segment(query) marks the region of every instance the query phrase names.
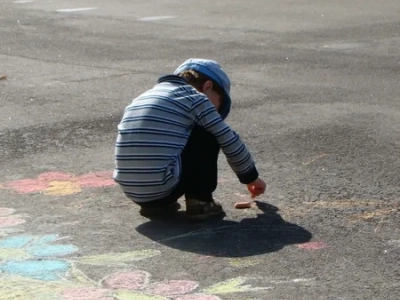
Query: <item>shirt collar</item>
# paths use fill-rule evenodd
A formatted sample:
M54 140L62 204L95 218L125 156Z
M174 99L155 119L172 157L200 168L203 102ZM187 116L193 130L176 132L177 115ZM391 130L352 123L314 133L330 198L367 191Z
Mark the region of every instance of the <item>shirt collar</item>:
M166 75L162 76L158 79L158 83L167 82L179 84L186 85L187 83L187 81L183 78L177 75L169 74L171 75Z

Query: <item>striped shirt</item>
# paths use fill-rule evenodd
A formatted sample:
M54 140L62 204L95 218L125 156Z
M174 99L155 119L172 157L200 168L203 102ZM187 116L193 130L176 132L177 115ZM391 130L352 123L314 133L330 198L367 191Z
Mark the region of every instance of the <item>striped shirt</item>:
M194 125L200 125L215 136L230 166L242 183L250 183L258 177L254 162L248 150L237 134L225 123L210 100L180 77L175 75L168 75L160 78L155 86L132 101L130 105L126 107L121 121L118 126L118 135L115 147L115 161L114 180L119 184L126 195L136 202L146 202L156 200L168 195L179 181L181 169L180 155L185 147Z

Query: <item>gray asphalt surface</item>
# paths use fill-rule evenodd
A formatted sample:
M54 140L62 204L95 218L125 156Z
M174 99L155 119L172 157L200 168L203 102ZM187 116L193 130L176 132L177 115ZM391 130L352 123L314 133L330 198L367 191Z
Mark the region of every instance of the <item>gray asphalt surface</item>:
M96 283L109 274L123 270L144 270L152 275L151 282L174 280L198 281L198 289L180 296L165 294L169 299L206 300L204 289L220 282L229 282L207 293L224 300L287 299L400 299L400 157L400 2L391 0L323 1L309 0L251 1L102 1L10 1L0 0L0 76L8 76L0 81L0 207L16 209L14 214L4 212L0 219L0 235L3 239L24 235L60 234L59 244L71 244L80 249L59 259L68 262L79 257L153 249L160 252L154 257L117 264L81 264L78 269ZM94 172L112 171L116 128L125 107L136 96L156 83L158 76L172 72L181 62L190 57L217 59L231 77L233 109L227 121L248 145L268 186L266 194L259 198L260 206L247 210L234 210L234 203L247 198L245 186L240 184L221 156L221 182L215 197L222 201L227 215L224 219L200 224L188 224L180 217L174 221L150 221L140 216L137 207L124 197L117 186L85 185L76 178ZM25 272L5 264L17 259L8 252L11 245L0 241L0 282L25 291L25 295L16 295L0 284L0 299L63 299L55 286L45 285L44 291L23 282ZM45 181L21 182L49 172L73 173L74 178L47 180L44 188L37 187ZM161 299L162 292L155 296L121 296L117 299ZM14 217L23 218L26 223L15 226L7 225ZM31 254L30 259L38 261L55 257ZM89 8L80 12L57 11L57 9ZM63 279L73 283L71 272L67 272ZM244 283L235 287L235 278L241 278ZM250 290L242 285L269 288ZM87 297L67 299L101 299Z

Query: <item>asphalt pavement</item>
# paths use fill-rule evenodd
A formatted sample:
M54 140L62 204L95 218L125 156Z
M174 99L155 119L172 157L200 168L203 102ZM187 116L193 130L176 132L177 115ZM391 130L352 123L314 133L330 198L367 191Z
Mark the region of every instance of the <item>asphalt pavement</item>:
M391 0L318 1L314 0L184 1L27 0L23 1L0 0L0 299L77 300L229 300L303 299L316 300L400 299L400 2ZM225 219L193 224L184 219L184 207L173 220L149 220L141 217L136 206L124 196L112 179L114 146L118 123L126 106L138 95L154 85L159 76L173 72L178 65L191 56L217 60L231 77L233 106L227 121L247 144L267 185L267 191L251 209L235 210L234 203L249 199L246 187L240 184L222 154L220 161L219 185L215 197L222 201L226 214Z

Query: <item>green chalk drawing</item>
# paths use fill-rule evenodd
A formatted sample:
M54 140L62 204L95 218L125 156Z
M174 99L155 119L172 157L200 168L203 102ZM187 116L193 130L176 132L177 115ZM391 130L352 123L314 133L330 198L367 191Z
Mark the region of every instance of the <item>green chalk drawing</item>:
M160 251L156 250L142 250L138 251L134 251L122 253L108 253L110 254L97 255L82 257L77 260L78 263L84 264L101 266L106 265L117 265L124 264L130 262L137 261L149 258L160 255Z
M119 291L113 294L113 295L116 299L121 300L168 300L168 299L162 296L154 295L148 295L137 292L131 291Z
M242 285L246 282L246 278L242 277L239 277L231 279L218 283L208 288L204 289L203 290L204 293L209 294L223 294L238 293L256 291L272 289L272 287L252 287L249 285Z

